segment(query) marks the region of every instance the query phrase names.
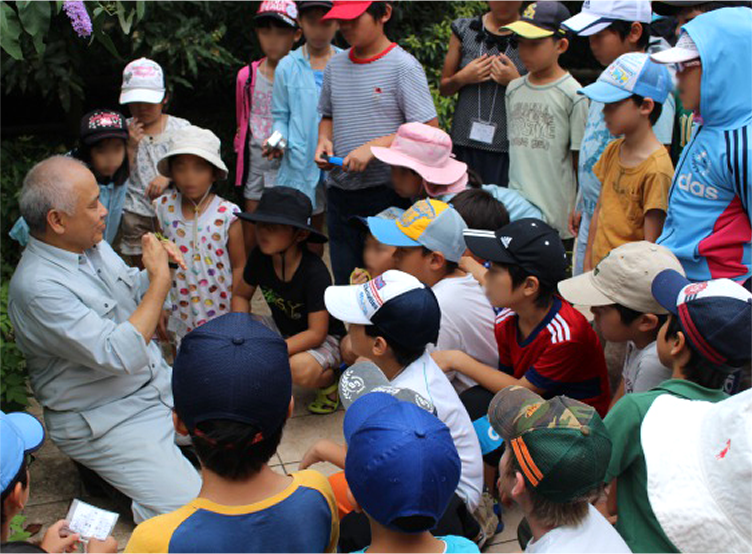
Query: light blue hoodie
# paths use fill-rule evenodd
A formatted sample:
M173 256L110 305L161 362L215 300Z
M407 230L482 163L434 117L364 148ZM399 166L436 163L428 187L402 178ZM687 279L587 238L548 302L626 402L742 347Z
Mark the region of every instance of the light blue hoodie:
M318 110L319 93L316 84L313 70L301 47L291 52L281 60L276 68L272 99L273 131L279 131L287 142L286 147L277 176L276 184L294 188L308 195L315 209L315 191L321 177L321 171L315 163L314 159L318 138L318 128L320 117ZM333 46L336 53L341 50Z
M747 8L723 8L697 17L681 28L690 35L699 50L702 63L701 94L699 114L702 120L678 161L669 195L668 217L658 243L668 247L680 260L690 280L699 281L727 277L741 282L750 277L752 260L750 219L752 215L752 57L752 10Z

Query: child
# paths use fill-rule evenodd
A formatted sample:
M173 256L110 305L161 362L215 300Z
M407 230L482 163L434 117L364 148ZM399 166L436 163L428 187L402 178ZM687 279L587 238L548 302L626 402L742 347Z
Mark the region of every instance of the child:
M273 124L272 111L272 99L276 68L279 63L290 51L301 35L296 20L298 13L296 5L292 0L265 0L260 5L254 19L256 33L264 58L244 67L238 72L236 80L236 111L237 129L235 139L235 150L237 154L236 177L236 186L244 186L245 212L252 213L256 209L265 188L276 185L276 174L279 167L279 160L265 158L262 146L272 133ZM256 244L253 225L244 225L244 235L246 251L252 251Z
M519 56L516 41L511 40L512 35L501 27L517 20L522 2L510 1L488 1L489 11L481 16L456 19L451 26L452 33L441 77L440 93L444 96L451 96L459 92L451 132L455 155L480 173L482 182L506 187L508 183L509 157L509 143L507 137L507 118L504 103L505 87L525 71Z
M123 212L120 251L123 255L131 257L134 264L141 267L141 237L146 233L155 231L157 222L152 201L164 193L170 180L157 172L157 164L169 148L170 140L174 132L191 124L186 120L163 113L168 101L163 71L160 65L148 58L141 58L129 63L124 70L120 99L120 104L127 104L132 116L128 121L129 133L127 153L130 166L130 173Z
M388 270L397 268L394 257L397 248L378 241L370 231L368 227L367 218L358 217L353 220L353 224L357 225L365 235L363 256L364 268L355 268L350 278L350 284L363 284L377 277ZM392 207L378 213L375 217L386 220L395 220L401 217L406 211L400 208Z
M752 172L752 104L748 69L752 63L752 11L747 8L725 8L698 16L683 28L677 47L653 58L657 63L678 63L679 93L684 107L695 111L703 120L678 162L668 201L668 217L659 242L674 252L681 262L690 280L697 281L726 277L744 283L752 274L752 229L749 222L752 217L752 189L749 185L749 176Z
M370 217L368 223L371 232L379 242L397 247L395 255L396 267L401 271L408 273L432 288L441 308L441 323L436 349L441 350L461 350L484 364L494 366L498 365L498 351L494 335L494 312L482 288L473 276L458 268L458 264L465 252L466 248L462 233L467 227L459 213L448 205L437 200L430 199L418 201L398 219L389 221ZM461 374L449 376L459 393L475 385L475 381Z
M348 223L352 216L371 216L391 206L400 206L400 200L391 188L388 167L373 159L372 146L388 146L399 126L405 122L416 121L437 126L438 120L424 70L418 61L386 36L383 26L392 18L392 2L360 2L338 1L324 19L338 20L341 32L352 48L333 57L326 68L319 106L322 119L319 128L319 140L316 152L316 161L322 169L330 171L327 177L327 208L332 266L336 284L346 284L353 269L361 263L363 236ZM344 157L343 168L334 167L325 160L324 155Z
M651 1L643 0L621 0L605 2L589 0L583 3L582 11L563 23L566 28L581 36L588 37L594 57L604 67L608 66L623 54L631 52L645 52L650 46ZM602 103L593 101L589 107L586 126L578 156L578 182L581 189L578 194L577 205L570 217L570 231L577 236L574 258L574 275L582 273L590 223L600 194L601 184L592 169L609 143L615 138L606 127ZM674 97L669 97L654 128L658 140L668 148L671 144L674 114Z
M514 386L504 388L495 395L487 413L494 430L503 438L507 446L498 466L499 471L498 490L504 505L520 505L532 533L532 538L525 548L525 552L594 552L627 553L631 552L614 528L591 503L601 489L611 454L611 440L602 420L593 408L566 396L557 396L547 401L525 387Z
M438 339L441 314L437 300L431 289L412 276L397 270L391 270L363 285L329 287L325 295L326 308L335 317L350 324L349 331L352 347L356 354L372 361L378 366L393 386L412 390L433 403L439 418L449 427L462 462L462 470L457 492L472 513L480 502L482 483L480 448L469 418L454 389L426 350L428 343L435 344Z
M286 142L285 148L267 149L268 155L281 158L276 184L295 188L307 194L314 206L312 221L313 227L319 231L323 230L325 202L324 174L314 162L320 117L317 108L323 82L324 70L328 62L340 49L331 44L337 29L336 21L321 19L332 6L332 2L320 1L303 1L297 3L300 27L306 44L282 58L274 73L274 82L272 102L273 131L278 131Z
M604 104L603 112L608 129L614 134L625 136L610 143L592 170L603 186L589 230L588 244L583 269L588 271L597 265L609 251L624 243L645 240L653 243L660 236L666 215L668 190L673 174L673 167L669 154L657 138L652 128L660 115L662 105L670 94L672 83L667 69L650 61L647 54L631 53L620 57L603 72L596 82L578 92Z
M675 256L667 248L644 241L625 244L616 248L596 266L594 271L560 282L558 288L563 298L572 304L590 307L595 319L595 324L605 341L627 344L626 356L623 365L622 382L611 403L612 407L624 394L650 390L671 377L671 370L662 364L658 357L656 340L658 332L667 318L667 311L657 303L650 292L652 281L659 272L669 268L684 274Z
M573 237L568 228L568 216L574 206L576 191L575 166L587 115L587 101L575 93L582 86L559 65L559 57L568 50L569 42L566 31L561 25L569 16L568 10L559 2L535 2L526 8L521 19L502 28L515 32L519 42L519 53L528 74L508 84L505 95L508 124L510 166L509 173L509 188L519 191L543 212L545 220L560 233L561 238L566 241Z
M584 316L556 294L556 285L563 279L567 263L563 245L556 231L540 220L522 219L494 232L467 229L464 234L467 246L474 255L492 263L486 278L486 293L494 306L507 308L496 316L496 336L499 352L499 366L490 367L479 363L461 351L439 352L434 355L442 368L461 372L478 383L486 392L486 406L495 392L509 385L522 385L546 397L563 394L575 397L592 406L601 414L605 415L611 397L605 360L597 337Z
M661 395L668 394L685 399L717 402L729 397L722 389L729 373L750 359L750 337L752 333L752 296L746 289L727 279L692 284L675 270L665 270L657 275L652 284L652 292L656 299L671 314L659 332L657 348L661 362L672 369L672 378L648 392L625 395L613 408L605 419L613 444L613 451L605 481L612 482L609 498L611 513L619 513L616 527L633 552L677 552L676 547L668 540L653 512L648 497L648 481L641 437L645 415L655 399Z
M129 135L125 117L117 111L99 109L88 113L81 119L79 139L80 145L69 154L88 165L98 182L100 193L99 201L107 210L104 240L112 245L118 232L123 212L129 172L129 166L126 155L126 146ZM23 218L19 218L11 230L10 235L24 247L29 241L29 228Z
M267 465L278 449L285 424L293 409L291 377L286 344L280 337L246 314L233 313L216 318L187 335L175 360L172 385L175 404L173 419L178 433L191 439L202 467L203 485L198 498L174 512L147 520L134 530L125 552L335 552L338 538L338 518L333 493L325 477L311 470L285 475L274 472Z
M240 218L255 224L259 244L249 255L242 278L235 282L232 301L232 311L248 313L254 292L259 286L272 313L272 318L265 318L265 323L276 330L285 338L288 348L293 381L296 385L319 390L317 397L307 408L313 413L324 414L335 412L339 404L334 370L340 366L340 339L345 333L342 323L330 318L324 306L324 291L331 283L330 274L322 259L305 248L306 241L322 244L328 239L309 225L312 208L308 196L297 190L286 187L277 187L266 190L255 212L239 214Z
M168 330L175 334L177 345L188 332L215 317L230 312L233 283L241 280L245 259L242 228L236 216L240 211L239 207L213 193L214 181L227 179L228 170L221 158L221 142L211 131L190 125L174 137L170 149L158 163L158 172L174 182L176 190L155 202L158 223L164 236L175 243L183 254L188 269L175 271L171 294L168 298Z
M355 509L364 512L370 524L371 538L370 545L356 552L479 552L478 547L468 539L457 536L433 536L430 531L438 524L452 499L461 474L461 462L448 427L425 409L383 393L371 393L354 402L347 412L344 421L345 436L348 446L345 468L350 497L354 500Z
M34 459L33 454L42 446L45 436L44 427L35 417L23 412L6 414L0 411L0 487L2 491L1 504L1 517L0 538L3 544L3 551L10 550L4 547L9 538L11 522L15 516L21 512L30 499L30 475L29 468ZM66 532L67 521L60 520L49 527L39 546L42 552L56 553L77 551L81 538L79 534ZM117 552L117 541L111 536L104 541L89 539L86 552ZM40 550L25 550L31 552Z

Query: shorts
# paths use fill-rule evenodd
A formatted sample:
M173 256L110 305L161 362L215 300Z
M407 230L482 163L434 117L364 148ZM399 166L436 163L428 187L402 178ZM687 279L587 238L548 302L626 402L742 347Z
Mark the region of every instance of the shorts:
M310 355L314 358L319 365L324 369L333 368L338 368L341 363L341 358L340 345L341 337L333 335L327 335L323 343L317 347L306 351ZM273 331L281 335L271 315L261 315L253 314L252 317Z
M261 148L251 144L250 161L250 166L247 179L244 188L243 195L246 200L256 201L260 200L265 188L272 188L276 183L277 174L280 164L280 160L268 160L261 155Z
M156 217L142 215L127 211L123 211L120 233L120 242L119 247L121 254L128 256L137 256L142 254L142 247L141 240L144 234L151 232L155 232L158 228L158 221Z

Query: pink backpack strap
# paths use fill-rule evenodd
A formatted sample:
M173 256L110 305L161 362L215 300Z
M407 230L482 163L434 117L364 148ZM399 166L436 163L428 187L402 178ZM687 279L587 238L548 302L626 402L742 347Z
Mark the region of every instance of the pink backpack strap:
M243 179L245 171L246 155L249 122L251 111L251 105L258 67L263 60L262 58L241 69L238 73L236 81L236 117L237 127L235 139L234 149L237 154L235 186L241 186L243 183Z

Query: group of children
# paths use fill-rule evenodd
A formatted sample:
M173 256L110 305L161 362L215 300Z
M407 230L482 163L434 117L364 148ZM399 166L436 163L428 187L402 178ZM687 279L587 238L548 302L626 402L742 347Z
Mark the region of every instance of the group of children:
M192 504L139 525L126 551L358 551L477 552L499 528L502 505L518 504L526 518L518 533L527 551L674 551L692 547L675 532L679 515L661 510L647 449L651 408L664 396L724 404L745 402L747 422L752 402L742 383L750 361L752 153L752 95L747 64L752 63L752 9L699 3L653 3L683 23L675 47L650 54L650 1L588 1L574 18L559 2L498 2L484 16L454 21L440 92L459 95L450 134L440 130L423 67L384 33L394 9L392 2L263 1L254 20L264 57L237 73L236 185L243 189L243 208L216 195L214 183L229 177L215 133L163 112L169 97L160 65L142 57L124 70L121 99L133 117L101 109L83 117L80 147L71 154L91 166L108 212L106 239L138 265L140 237L150 231L178 244L188 267L175 270L159 334L177 347L173 375L176 432L189 436L202 465L203 489ZM284 477L268 468L292 409L292 384L318 391L308 410L325 415L345 405L344 446L325 440L311 446L302 471ZM596 82L583 88L558 62L575 35L588 37L594 57L606 68ZM26 466L7 469L3 451L3 532L28 483L5 475L26 473ZM613 393L602 342L627 345L619 386ZM305 467L326 460L344 470L328 480ZM258 287L272 316L249 313ZM671 136L676 119L684 127L690 113L695 131ZM331 43L338 29L351 48L343 52ZM20 459L42 442L19 441ZM680 138L685 151L673 160L669 150ZM699 530L720 524L694 515ZM328 240L333 277L321 257ZM25 224L19 220L12 234L22 242ZM606 501L594 507L606 484Z

